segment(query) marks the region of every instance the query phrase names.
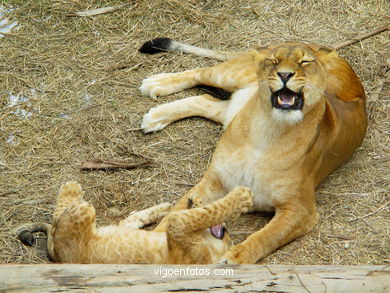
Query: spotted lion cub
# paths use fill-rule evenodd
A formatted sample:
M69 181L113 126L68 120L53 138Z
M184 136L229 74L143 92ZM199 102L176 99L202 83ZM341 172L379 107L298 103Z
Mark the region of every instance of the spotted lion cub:
M174 212L168 215L168 227L166 232L157 232L138 229L148 224L158 221L167 214L170 207L169 203L163 203L142 211L133 213L116 225L96 227L96 215L94 207L82 199L84 193L79 183L69 182L61 187L53 217L53 224L30 224L24 225L17 230L18 238L25 244L32 245L34 241L32 233L40 231L46 232L48 236L48 249L50 257L56 262L77 263L144 263L167 264L197 264L216 263L231 245L231 241L222 224L229 217L236 217L252 208L253 204L252 194L249 189L237 187L223 198L207 206Z

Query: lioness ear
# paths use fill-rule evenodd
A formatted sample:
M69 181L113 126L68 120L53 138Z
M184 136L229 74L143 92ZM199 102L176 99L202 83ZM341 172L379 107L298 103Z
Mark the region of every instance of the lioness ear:
M308 47L316 53L328 54L334 51L334 49L333 48L320 45L316 44L306 44L307 48Z
M338 56L338 53L336 52L334 48L326 47L321 47L317 50L316 54L318 57L322 56L327 58L333 56L335 57Z
M254 49L260 52L263 50L268 50L268 47L258 46L257 45Z
M324 53L328 54L333 52L334 50L333 48L325 47L320 47L317 52L322 53Z
M257 48L256 46L252 52L254 52L254 56L255 60L259 62L263 62L265 58L271 54L271 50L267 47L262 47L258 46Z
M267 47L258 46L254 48L255 50L256 51L261 54L264 55L268 54L269 52L270 54L270 49Z

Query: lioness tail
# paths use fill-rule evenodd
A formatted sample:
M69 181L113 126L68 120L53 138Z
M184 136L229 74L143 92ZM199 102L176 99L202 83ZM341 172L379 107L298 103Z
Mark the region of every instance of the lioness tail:
M224 61L234 58L240 55L242 53L237 52L217 51L198 47L187 44L173 40L169 38L157 38L152 40L151 40L144 43L139 50L141 53L152 54L161 53L159 52L176 51L191 54L202 57L206 57L219 60Z

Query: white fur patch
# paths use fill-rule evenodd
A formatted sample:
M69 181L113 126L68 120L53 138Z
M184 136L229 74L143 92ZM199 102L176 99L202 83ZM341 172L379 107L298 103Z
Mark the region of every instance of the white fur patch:
M258 88L257 84L251 84L250 86L240 89L233 93L227 110L225 116L224 122L223 124L224 128L226 128L234 118L237 114L245 105L252 96L258 89Z
M279 123L286 123L291 125L300 122L303 118L303 114L301 110L285 110L273 108L272 111L272 119Z

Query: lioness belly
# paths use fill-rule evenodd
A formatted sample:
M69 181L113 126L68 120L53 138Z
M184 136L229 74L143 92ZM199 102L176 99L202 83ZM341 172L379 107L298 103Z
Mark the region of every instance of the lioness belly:
M229 192L235 187L242 186L250 188L254 196L254 211L263 211L270 212L274 211L274 193L270 193L275 182L269 182L269 176L266 176L265 172L262 173L259 161L251 156L245 160L237 160L232 158L236 157L233 155L224 160L219 160L219 165L217 162L215 170L224 188Z

